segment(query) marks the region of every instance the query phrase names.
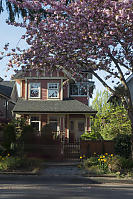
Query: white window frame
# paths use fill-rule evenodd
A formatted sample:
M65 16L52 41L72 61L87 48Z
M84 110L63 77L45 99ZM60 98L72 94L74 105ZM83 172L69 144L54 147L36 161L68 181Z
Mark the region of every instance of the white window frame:
M40 99L41 93L41 83L39 82L30 82L29 85L29 98L34 99ZM38 89L39 95L36 97L32 97L31 94L31 90L34 90L35 88L32 89L31 86L33 84L38 84L38 88L35 89Z
M48 90L47 88L48 94L47 92L48 99L58 99L59 97L59 83L54 83L50 82L52 83L48 83L48 88L47 86ZM57 91L57 97L52 97L54 96L50 97L49 95L49 91ZM56 85L56 86L55 87L55 85Z
M31 115L30 118L30 126L32 122L33 123L39 123L39 127L38 132L42 131L41 130L41 117L37 115ZM32 117L37 117L39 119L37 120L32 120Z

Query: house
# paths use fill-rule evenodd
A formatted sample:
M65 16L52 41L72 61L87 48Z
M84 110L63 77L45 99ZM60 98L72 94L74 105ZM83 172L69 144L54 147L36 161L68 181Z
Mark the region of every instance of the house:
M9 121L13 118L12 111L15 105L18 98L18 95L16 83L15 81L4 81L1 77L0 80L0 123L7 123Z
M130 91L132 102L133 104L133 74L131 74L127 79L126 81Z
M68 82L68 76L67 72L62 70L48 71L39 71L31 70L27 70L18 71L14 76L14 80L20 85L20 97L15 106L12 112L18 117L23 117L27 119L28 123L32 125L35 128L38 135L41 135L41 131L42 127L49 123L53 125L53 134L57 134L55 136L62 140L66 139L70 141L75 140L79 140L82 133L90 131L90 116L96 114L96 111L91 109L88 105L88 97L92 94L94 86L94 82L92 80L92 75L87 72L83 72L82 78L78 77L78 82L75 82L72 77Z

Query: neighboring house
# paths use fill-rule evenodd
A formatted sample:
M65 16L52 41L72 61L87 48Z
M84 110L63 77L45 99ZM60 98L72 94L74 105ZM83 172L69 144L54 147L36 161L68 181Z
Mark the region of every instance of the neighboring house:
M132 102L133 104L133 74L131 74L127 79L126 81L130 91Z
M12 119L13 118L12 111L18 98L18 94L17 90L16 83L15 81L4 81L1 77L0 80L0 123L6 122L4 123L6 123Z
M132 103L133 103L133 74L131 74L126 80L128 86L130 91ZM109 102L113 103L111 104L116 104L116 103L120 105L121 104L121 100L118 96L114 95L111 95L111 96L108 101ZM116 86L116 92L118 89L120 93L121 92L123 91L123 86L121 83L117 88Z
M19 71L15 76L14 74L14 78L20 85L20 98L17 102L13 110L17 117L22 117L26 118L29 123L33 126L39 134L40 136L42 127L48 123L53 124L53 131L60 139L65 140L63 139L72 140L79 140L82 133L92 130L90 128L90 116L96 114L96 111L92 110L88 105L89 97L92 93L94 86L94 82L90 79L92 79L92 75L86 72L83 73L83 77L79 78L79 82L75 83L73 79L68 81L67 73L63 71L45 72L46 71L40 72L30 71Z

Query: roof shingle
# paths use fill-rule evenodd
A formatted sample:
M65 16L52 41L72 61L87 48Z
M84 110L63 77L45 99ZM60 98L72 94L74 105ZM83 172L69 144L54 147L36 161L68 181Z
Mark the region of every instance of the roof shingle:
M96 114L97 112L86 105L76 100L45 100L47 101L41 100L25 100L20 98L15 106L13 110L13 112L20 113L78 113L82 114L83 113L87 113Z
M15 84L15 81L3 81L1 82L0 83L0 94L1 94L10 98L11 96L12 91Z

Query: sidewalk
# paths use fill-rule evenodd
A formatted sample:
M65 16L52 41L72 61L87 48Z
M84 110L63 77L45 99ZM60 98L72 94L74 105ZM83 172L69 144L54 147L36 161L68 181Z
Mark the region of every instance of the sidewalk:
M43 162L41 170L31 171L22 171L4 172L0 172L0 176L10 176L21 175L26 176L26 175L30 177L31 175L43 177L48 178L54 179L53 178L67 179L72 178L76 180L77 179L84 179L86 183L92 182L92 185L97 186L132 186L133 188L133 178L129 177L130 178L121 178L110 176L95 176L86 172L84 169L78 168L79 161L64 161L60 162Z
M105 184L108 185L108 186L113 184L114 186L118 185L119 187L120 183L122 185L128 185L133 186L133 178L120 178L112 176L94 176L91 174L90 176L84 169L78 168L78 166L79 162L73 161L66 161L62 162L44 162L44 168L40 171L40 175L44 176L59 177L59 176L64 177L62 176L67 177L71 176L76 177L83 177L86 181L88 178L88 183L90 179L91 180L94 180L92 181L97 182L97 184L101 186L102 184L105 185Z

